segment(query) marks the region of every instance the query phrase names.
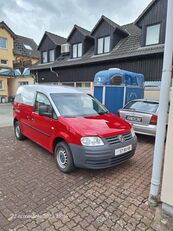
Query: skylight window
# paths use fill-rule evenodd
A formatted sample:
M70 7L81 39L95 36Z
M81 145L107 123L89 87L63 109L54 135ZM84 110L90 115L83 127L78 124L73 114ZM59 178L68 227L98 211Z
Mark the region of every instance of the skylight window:
M24 44L24 47L29 50L32 50L32 47L30 45Z

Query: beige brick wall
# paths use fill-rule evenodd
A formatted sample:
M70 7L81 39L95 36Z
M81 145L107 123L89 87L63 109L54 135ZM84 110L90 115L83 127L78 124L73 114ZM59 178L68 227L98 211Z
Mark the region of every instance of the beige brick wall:
M16 78L9 78L8 82L9 96L11 96L15 95L16 92L18 87L19 87L21 81L22 82L27 81L29 85L30 84L33 84L34 82L33 78L31 77L27 77L21 78L23 77L18 78L14 77Z
M7 67L12 68L13 66L14 55L13 54L13 39L9 33L4 29L0 28L0 37L6 38L7 40L7 47L6 49L0 48L0 61L1 59L8 60L8 64L6 65L4 65L0 64L0 67Z
M161 89L155 88L145 88L144 93L144 98L147 99L159 100L160 90Z
M6 77L0 77L0 81L2 81L3 88L1 89L0 90L0 96L8 96L8 83L7 85L8 78Z

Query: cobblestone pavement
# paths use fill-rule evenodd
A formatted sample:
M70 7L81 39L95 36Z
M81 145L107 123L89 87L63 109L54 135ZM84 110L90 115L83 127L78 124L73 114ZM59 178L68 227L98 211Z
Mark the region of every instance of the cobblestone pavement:
M10 103L6 103L4 104L0 103L0 127L8 126L12 126L13 122L12 115L12 104Z
M147 202L151 169L153 148L154 140L143 136L138 137L139 141L136 154L132 159L116 167L103 170L90 170L78 169L74 172L68 175L60 172L57 168L52 155L34 143L28 140L22 141L16 141L13 135L13 131L11 127L0 128L0 231L15 230L19 231L30 230L36 231L43 230L47 231L60 230L66 231L71 230L77 231L80 230L104 230L128 231L139 230L156 230L162 231L167 230L172 231L173 227L171 218L163 214L159 207L155 208L149 208Z

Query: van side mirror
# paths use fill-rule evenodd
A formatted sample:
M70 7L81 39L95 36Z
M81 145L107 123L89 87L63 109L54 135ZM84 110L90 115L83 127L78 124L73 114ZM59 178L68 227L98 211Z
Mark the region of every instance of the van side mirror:
M48 112L48 106L44 105L40 106L39 107L39 111L38 112L40 116L45 116L51 118L52 117L52 113Z

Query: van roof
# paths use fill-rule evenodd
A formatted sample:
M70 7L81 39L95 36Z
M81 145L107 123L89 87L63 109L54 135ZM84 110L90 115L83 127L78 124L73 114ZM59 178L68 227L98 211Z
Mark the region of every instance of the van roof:
M39 91L46 94L55 93L85 93L72 87L64 86L58 86L46 85L42 85L36 84L34 85L27 85L21 86L21 87L31 91L35 91L33 92Z

